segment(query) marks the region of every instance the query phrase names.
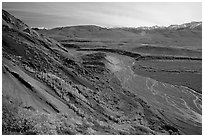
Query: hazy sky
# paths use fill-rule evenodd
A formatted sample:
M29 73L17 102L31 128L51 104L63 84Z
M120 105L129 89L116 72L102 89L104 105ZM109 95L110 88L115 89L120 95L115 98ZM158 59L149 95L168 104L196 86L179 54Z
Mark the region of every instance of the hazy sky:
M151 26L156 25L163 26L167 26L173 24L180 24L193 21L202 21L202 3L197 2L193 3L188 2L184 3L166 3L143 3L139 2L131 3L123 3L125 2L117 3L81 3L69 3L71 2L63 3L35 3L24 3L4 2L2 4L3 8L15 16L19 18L27 24L32 27L42 27L51 28L59 26L82 25L89 24L102 26L107 27L122 27L120 26L128 27Z

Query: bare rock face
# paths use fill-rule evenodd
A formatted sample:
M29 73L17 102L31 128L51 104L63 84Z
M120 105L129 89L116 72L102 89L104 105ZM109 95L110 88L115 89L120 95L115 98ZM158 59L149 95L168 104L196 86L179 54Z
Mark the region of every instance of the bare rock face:
M125 50L110 48L89 48L81 48L79 45L77 49L66 47L63 42L67 41L71 44L78 44L90 42L90 40L84 39L55 40L34 30L7 12L3 10L2 13L3 30L2 35L2 82L2 127L3 134L54 134L63 135L68 134L123 135L127 134L132 135L189 134L202 134L202 95L199 93L187 87L173 85L157 81L151 78L141 76L135 72L134 67L138 62L151 57ZM94 26L88 26L90 35L94 31L98 31L102 34L107 33L111 30ZM79 30L83 31L88 28L79 26L74 28L74 32ZM191 58L185 57L184 60L194 60ZM94 41L94 43L105 45L99 42ZM115 31L109 34L114 35ZM129 32L126 33L130 36ZM176 59L169 57L173 60Z

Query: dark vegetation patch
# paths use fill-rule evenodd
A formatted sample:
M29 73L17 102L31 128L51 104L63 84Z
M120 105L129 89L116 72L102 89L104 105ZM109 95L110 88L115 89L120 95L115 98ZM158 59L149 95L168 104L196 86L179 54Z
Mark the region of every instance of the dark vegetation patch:
M90 61L92 62L83 62L82 64L86 66L86 65L90 65L97 66L105 67L105 66L103 62L94 61Z
M135 60L200 60L201 62L202 58L196 57L184 57L180 56L182 57L170 56L141 56Z
M105 53L100 52L96 52L98 53L88 54L81 56L82 62L83 63L81 63L84 68L88 71L88 73L93 75L94 74L103 74L104 72L105 71L106 71L105 65L103 61L104 61L106 55L105 54Z
M118 49L114 49L100 48L86 49L88 48L84 49L80 48L82 49L77 49L77 51L100 51L107 52L116 53L122 55L129 56L134 58L138 61L139 60L202 60L202 58L198 57L193 57L177 56L159 56L153 55L155 56L149 56L141 55L137 53L126 51Z
M191 50L182 48L164 47L154 46L142 46L140 47L136 47L131 49L136 52L149 54L152 55L160 55L167 56L165 55L174 56L180 56L195 57L200 57L202 56L202 52L198 51Z
M96 52L98 53L88 54L87 54L81 57L83 60L87 60L90 61L88 60L92 61L94 60L95 61L100 61L105 58L106 54L101 52Z
M79 49L81 47L77 45L73 43L74 44L68 43L60 43L66 48L74 48Z
M91 40L87 40L79 39L68 39L66 40L62 40L59 42L93 42Z
M93 49L95 48L91 49L81 49L83 48L76 50L78 51L101 51L106 52L115 53L123 55L128 56L135 58L137 58L141 56L140 54L134 53L127 51L116 49L101 48L97 48Z

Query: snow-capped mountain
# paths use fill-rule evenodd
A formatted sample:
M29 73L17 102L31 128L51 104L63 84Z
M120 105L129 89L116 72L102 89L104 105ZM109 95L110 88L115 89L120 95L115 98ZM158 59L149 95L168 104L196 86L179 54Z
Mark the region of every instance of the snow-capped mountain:
M138 27L123 27L119 29L121 29L130 30L128 29L141 30L154 30L163 29L161 30L165 29L170 30L187 29L202 29L202 22L198 22L192 21L194 22L186 23L178 25L177 24L168 26L169 27L154 25L156 26L146 27L148 26Z
M202 22L189 22L191 23L186 23L179 25L171 25L168 27L166 28L171 29L186 29L184 28L191 29L197 29L202 28Z

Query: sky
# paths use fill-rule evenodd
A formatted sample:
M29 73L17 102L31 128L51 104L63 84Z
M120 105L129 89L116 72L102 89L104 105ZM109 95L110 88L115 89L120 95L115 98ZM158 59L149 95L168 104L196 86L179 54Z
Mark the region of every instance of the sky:
M193 21L202 21L202 2L176 2L172 3L164 2L165 3L159 2L148 2L144 3L140 2L103 2L83 2L75 2L77 3L69 2L61 2L57 3L49 2L30 2L26 3L20 2L2 2L2 8L6 10L13 15L23 21L27 24L32 27L39 27L52 28L62 26L88 25L96 25L104 27L129 27L152 26L156 25L161 26L168 26L174 24L180 24L187 23Z

